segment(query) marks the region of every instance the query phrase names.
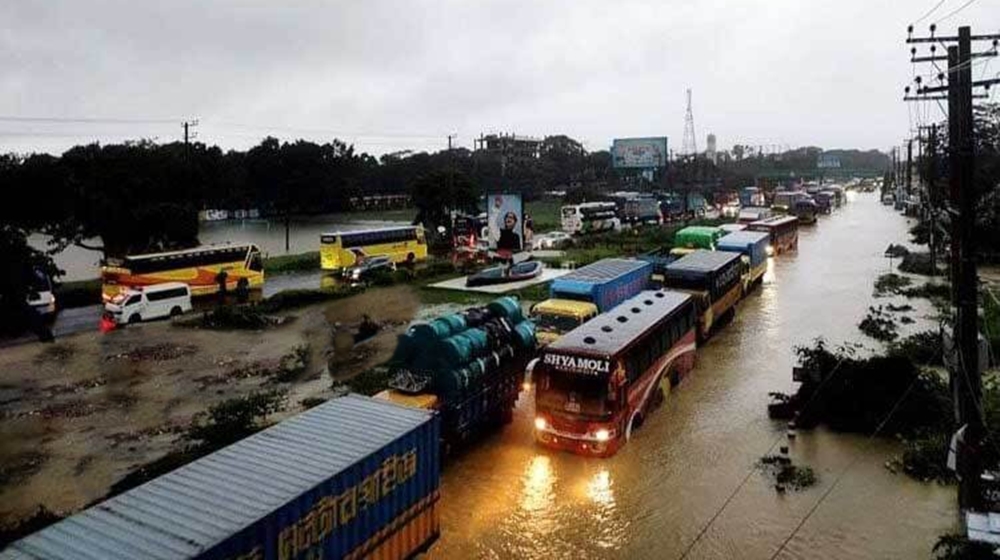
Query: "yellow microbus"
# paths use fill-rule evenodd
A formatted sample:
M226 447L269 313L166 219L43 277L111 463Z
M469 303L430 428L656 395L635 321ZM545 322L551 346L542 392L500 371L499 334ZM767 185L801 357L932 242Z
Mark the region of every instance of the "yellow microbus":
M216 293L219 287L219 273L224 271L227 290L234 290L242 284L249 289L260 289L264 282L263 262L260 249L254 244L235 244L216 246L206 246L177 251L127 256L123 258L106 259L101 268L102 284L102 296L106 302L124 288L135 288L167 282L182 282L189 285L192 295L198 296Z
M390 257L394 262L411 264L417 261L424 261L427 256L427 248L423 228L419 226L403 226L370 230L330 233L322 234L320 250L322 270L339 271L359 263L368 257L381 256Z

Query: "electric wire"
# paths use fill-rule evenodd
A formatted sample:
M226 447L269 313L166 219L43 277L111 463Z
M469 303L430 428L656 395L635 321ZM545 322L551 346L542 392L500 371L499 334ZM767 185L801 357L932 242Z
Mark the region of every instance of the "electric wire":
M944 4L948 0L939 0L931 9L926 12L918 19L912 22L912 25L915 25L923 21L932 14Z
M969 0L954 10L943 16L934 22L935 25L950 18L963 10L975 2L977 0Z
M858 452L841 472L834 481L813 505L807 513L800 521L789 535L783 541L776 552L770 558L773 560L779 556L785 549L798 532L818 509L820 506L839 484L847 473L860 459L862 454ZM895 403L887 415L868 438L865 443L866 447L877 436L889 421L912 390L919 378L919 374L912 379L907 389Z
M695 538L685 549L679 560L684 560L694 548L732 501L739 493L752 476L758 470L755 463L745 476L729 495L720 507L698 533ZM800 409L800 413L808 409L809 407L816 399L828 382L833 379L847 356L842 356L831 370L827 376L820 384L805 405ZM769 455L778 444L788 434L781 434L774 440L763 455Z

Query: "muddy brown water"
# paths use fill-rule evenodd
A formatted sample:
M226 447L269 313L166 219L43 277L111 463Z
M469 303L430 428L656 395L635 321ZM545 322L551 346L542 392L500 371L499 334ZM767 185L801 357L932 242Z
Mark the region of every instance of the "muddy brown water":
M871 284L890 265L882 255L888 244L906 242L906 220L879 202L875 194L860 194L814 227L801 229L798 253L772 259L763 287L740 305L736 320L699 350L696 369L651 417L617 456L603 461L545 450L532 443L532 397L523 394L512 425L449 464L442 478L442 536L430 551L431 558L681 558L690 546L689 558L771 558L831 485L841 479L777 557L822 559L929 558L937 536L955 529L956 514L953 487L921 483L888 471L883 465L900 450L895 442L819 431L803 432L789 445L795 462L813 467L820 478L818 484L804 491L778 495L763 476L754 472L693 548L697 536L774 442L786 443L784 425L766 418L767 391L792 389L793 346L822 335L832 342L862 340L856 326L874 300Z

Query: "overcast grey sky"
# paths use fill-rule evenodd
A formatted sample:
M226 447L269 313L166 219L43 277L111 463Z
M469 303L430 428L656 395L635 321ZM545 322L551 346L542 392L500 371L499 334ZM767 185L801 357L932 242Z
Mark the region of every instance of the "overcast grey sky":
M686 88L693 88L695 121L700 149L708 132L717 134L721 148L739 143L887 149L905 136L919 109L901 102L902 88L912 76L904 28L939 1L834 0L482 1L153 1L10 0L0 3L0 116L167 121L129 124L12 122L0 119L0 151L61 151L76 143L146 137L165 142L180 138L182 118L200 118L199 140L225 147L246 148L268 133L284 139L304 137L319 141L338 136L373 154L404 148L434 150L446 146L446 134L458 133L458 144L469 146L480 133L501 131L540 136L562 133L581 139L590 150L606 148L613 137L666 135L676 150L683 134ZM995 33L1000 27L998 0L978 0L940 24L939 34L970 23L974 31ZM918 30L968 1L947 0ZM975 67L975 75L1000 71L999 61ZM925 107L926 116L941 117L938 107Z

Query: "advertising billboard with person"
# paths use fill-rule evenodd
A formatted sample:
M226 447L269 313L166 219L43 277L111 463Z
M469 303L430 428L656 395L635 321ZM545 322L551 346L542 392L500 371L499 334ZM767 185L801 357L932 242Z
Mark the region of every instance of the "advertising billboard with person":
M519 194L505 194L488 194L489 250L503 253L516 253L522 251L524 246L524 223L522 199Z

